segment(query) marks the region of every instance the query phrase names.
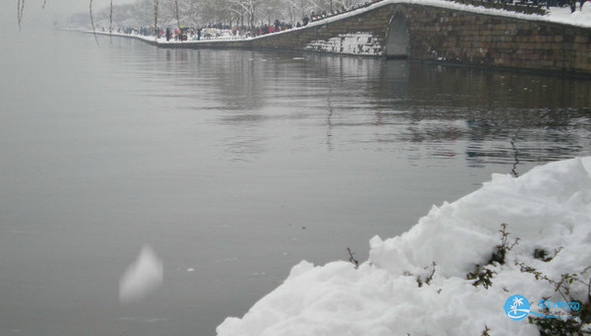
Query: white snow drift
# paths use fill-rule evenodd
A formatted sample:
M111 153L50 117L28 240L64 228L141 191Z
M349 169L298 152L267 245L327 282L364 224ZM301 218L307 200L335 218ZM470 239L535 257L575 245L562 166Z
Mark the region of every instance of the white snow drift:
M371 33L363 32L358 32L356 33L340 34L336 37L331 38L327 40L316 40L309 43L304 47L304 50L309 51L336 53L354 55L370 55L377 56L382 55L382 49L379 38L378 38Z
M454 202L435 207L408 232L400 236L385 240L376 237L371 240L370 258L357 269L352 263L340 261L317 267L305 261L295 266L283 284L255 304L243 318L228 318L216 329L219 336L361 335L366 336L415 335L481 335L487 326L491 335L539 335L536 326L528 323L527 319L516 321L508 318L503 308L505 301L514 294L524 295L534 308L544 296L558 301L563 299L549 282L535 279L532 274L522 272L516 262L536 268L552 279L559 280L564 273L579 273L591 264L591 157L552 163L538 167L518 178L497 174L479 190ZM496 263L486 267L496 272L489 288L473 285L474 280L466 280L466 274L473 271L476 264L485 265L501 239L500 226L507 222L510 242L519 237L520 241L507 253L504 265ZM571 293L577 299L586 302L588 291L585 285L573 283ZM551 257L562 248L550 262L534 258L534 251L544 249ZM431 282L419 287L417 279L424 283L435 269ZM591 276L589 272L580 276L587 281Z

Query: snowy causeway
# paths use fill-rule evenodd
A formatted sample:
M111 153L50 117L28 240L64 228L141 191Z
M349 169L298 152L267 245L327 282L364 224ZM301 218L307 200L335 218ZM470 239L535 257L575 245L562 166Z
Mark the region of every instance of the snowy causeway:
M295 30L307 29L307 28L324 25L328 23L346 19L383 6L400 3L407 4L412 4L437 7L479 14L501 16L526 20L551 22L582 27L591 27L591 0L584 1L581 7L577 3L577 10L571 13L570 7L549 7L547 15L529 14L518 13L499 9L485 8L485 7L461 4L456 2L443 0L383 0L372 5L312 22L306 26L299 27L275 33L276 34L285 34ZM254 37L233 37L228 36L212 39L196 40L192 40L184 42L172 41L167 41L164 36L155 40L154 36L133 35L134 37L151 42L155 41L160 44L195 44L217 42L226 42L229 40L248 40L265 38L265 35ZM327 51L334 51L334 41L329 41L327 46L319 46ZM350 50L354 44L352 40L344 42L342 47L346 50ZM342 36L338 39L355 38L355 41L366 33L358 33L358 36ZM313 44L307 49L318 50L318 46ZM128 34L112 33L115 36L129 36ZM110 34L103 32L97 32L100 34ZM360 54L368 54L367 51Z

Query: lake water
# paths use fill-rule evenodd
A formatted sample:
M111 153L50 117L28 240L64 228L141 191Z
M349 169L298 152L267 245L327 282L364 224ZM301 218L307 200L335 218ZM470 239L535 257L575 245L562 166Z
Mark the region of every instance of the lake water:
M82 335L211 336L226 316L242 316L253 303L280 284L292 266L304 258L317 264L348 259L347 248L351 248L361 262L368 257L368 240L378 234L384 239L406 231L434 205L453 200L477 189L495 173L520 175L541 163L591 154L591 81L373 59L308 54L228 50L161 50L132 39L102 38L98 47L90 35L71 33L21 34L0 49L0 334L58 336ZM164 285L140 303L120 304L118 298L119 279L145 243L151 245L164 262Z

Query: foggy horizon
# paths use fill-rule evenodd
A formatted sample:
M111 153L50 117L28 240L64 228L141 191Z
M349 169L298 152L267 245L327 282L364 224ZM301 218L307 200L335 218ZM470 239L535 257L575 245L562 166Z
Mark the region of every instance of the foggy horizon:
M24 12L22 20L22 30L37 28L51 28L56 23L61 23L72 15L80 13L89 13L89 0L46 0L45 8L43 8L43 1L34 2L28 1L25 4ZM17 9L17 0L10 0L7 10L0 11L0 27L4 30L12 31L18 30ZM111 0L93 0L93 12L97 13L109 6ZM125 4L134 3L138 0L113 0L113 6Z

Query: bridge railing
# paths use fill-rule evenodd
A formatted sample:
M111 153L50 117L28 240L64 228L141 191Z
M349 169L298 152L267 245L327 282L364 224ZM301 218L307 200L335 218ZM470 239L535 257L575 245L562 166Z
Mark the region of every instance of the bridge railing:
M547 14L547 11L542 3L537 1L526 1L528 0L512 2L514 1L498 1L476 0L447 0L455 2L468 5L479 6L487 8L499 9L521 13L530 14L536 14L543 15Z
M536 14L543 15L547 14L546 5L546 1L567 1L565 0L489 0L445 0L463 4L488 8L499 9L521 13L530 14ZM310 17L310 21L312 22L345 13L369 6L375 3L383 1L384 0L364 0L357 5L344 10L337 10L331 13L325 13L314 15L314 14Z

